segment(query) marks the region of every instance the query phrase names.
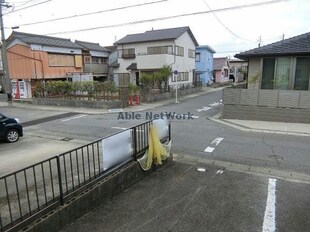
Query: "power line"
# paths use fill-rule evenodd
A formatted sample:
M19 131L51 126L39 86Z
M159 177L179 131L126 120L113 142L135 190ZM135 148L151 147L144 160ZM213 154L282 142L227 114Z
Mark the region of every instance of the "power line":
M160 1L156 1L131 5L105 10L98 11L85 13L81 14L74 15L68 16L52 19L35 22L22 24L18 25L19 27L23 26L27 26L44 23L51 22L68 19L79 17L87 16L97 14L108 12L116 11L125 9L137 7L154 4L169 1L167 0L158 0Z
M11 2L11 4L22 3L17 7L20 7L26 5L31 2L36 0L27 0L29 1L17 2Z
M250 41L252 40L246 39L245 39L241 37L235 33L218 18L220 17L216 17L218 16L213 12L211 12L212 14L219 23L229 32L234 36L242 40ZM207 4L206 0L203 0L204 3L209 10L212 11L211 7Z
M32 5L17 9L18 10L14 10L10 12L4 14L2 15L7 15L13 13L26 9L39 5L52 1L53 0L45 0L47 1L40 2Z
M151 22L167 20L176 18L206 14L231 10L235 10L254 7L282 2L286 1L290 1L288 0L270 0L272 1L268 1L257 3L249 4L236 6L217 9L213 10L188 13L171 16L167 16L163 17L144 20L128 22L126 23L121 23L112 25L100 26L90 28L86 28L67 31L56 32L45 34L47 35L66 34L80 32L95 30L109 28L125 26L138 24Z

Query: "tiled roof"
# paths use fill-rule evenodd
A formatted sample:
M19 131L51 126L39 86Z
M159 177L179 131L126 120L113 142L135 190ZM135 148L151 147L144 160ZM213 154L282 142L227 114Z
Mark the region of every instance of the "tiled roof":
M40 35L27 33L13 31L9 38L8 37L8 42L9 42L15 39L19 39L25 43L30 44L35 44L48 46L55 47L74 48L78 49L82 49L82 47L77 44L73 43L70 39L66 39L62 38L47 36Z
M160 41L165 40L174 40L178 38L187 31L191 37L194 42L196 46L198 46L198 42L196 40L189 27L179 27L177 28L164 29L156 30L152 30L137 34L132 34L128 35L121 39L115 42L116 45L122 44L126 44L144 42Z
M81 41L76 40L75 43L83 47L88 50L97 51L109 52L110 50L107 49L99 45L99 43L93 43L89 42Z
M221 58L214 58L213 61L213 70L222 70L222 67L225 66L226 66L226 64L227 58L225 57Z
M301 55L310 54L310 32L308 33L302 34L291 38L280 41L267 45L237 54L236 53L235 57L243 59L246 59L250 57L274 56L293 55Z

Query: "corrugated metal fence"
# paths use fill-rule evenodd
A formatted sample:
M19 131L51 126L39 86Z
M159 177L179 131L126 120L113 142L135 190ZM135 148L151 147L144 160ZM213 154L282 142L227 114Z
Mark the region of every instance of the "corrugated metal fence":
M226 88L223 92L223 101L224 105L222 117L228 119L254 120L273 121L291 122L310 123L310 91L277 90L262 90L240 89Z

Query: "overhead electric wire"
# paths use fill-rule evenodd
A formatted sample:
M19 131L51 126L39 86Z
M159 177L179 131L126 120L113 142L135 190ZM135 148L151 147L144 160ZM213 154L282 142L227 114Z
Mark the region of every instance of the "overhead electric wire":
M7 13L6 13L2 15L7 15L13 13L26 9L39 5L49 2L53 1L51 0L47 0L42 2L36 3L32 5L17 9Z
M65 34L81 32L109 28L125 26L138 24L150 22L161 21L166 20L183 17L192 16L211 13L228 11L231 10L235 10L254 7L271 4L287 1L290 1L288 0L270 0L272 1L268 1L262 2L249 4L222 8L213 10L196 12L180 14L178 15L168 16L156 18L137 21L128 22L126 23L122 23L111 25L100 26L89 28L84 28L80 29L56 32L48 33L45 35L50 35Z
M158 0L160 1L156 1L143 3L131 5L115 8L104 10L97 11L93 12L83 13L84 14L79 14L68 16L57 18L51 19L35 22L30 23L26 23L18 25L19 27L23 26L27 26L39 24L56 21L69 19L73 18L86 16L103 13L108 12L116 11L130 8L137 7L154 4L169 1L167 0Z
M34 0L27 0L29 1L19 2L11 2L11 4L21 3L21 4L17 6L20 7L26 5L31 2L36 1Z
M237 38L242 39L240 40L251 41L253 40L246 39L241 37L232 31L229 27L224 24L214 12L211 12L211 13L220 24L229 32L234 36ZM212 11L211 7L207 4L206 0L203 0L204 3L209 10Z

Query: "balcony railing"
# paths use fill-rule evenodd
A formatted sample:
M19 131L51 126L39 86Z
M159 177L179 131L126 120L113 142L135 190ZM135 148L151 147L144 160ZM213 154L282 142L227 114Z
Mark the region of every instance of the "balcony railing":
M137 56L134 54L123 54L122 57L124 59L133 59Z
M107 73L109 72L108 65L106 64L85 64L84 67L84 72L97 73Z

